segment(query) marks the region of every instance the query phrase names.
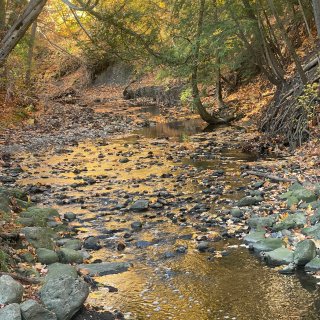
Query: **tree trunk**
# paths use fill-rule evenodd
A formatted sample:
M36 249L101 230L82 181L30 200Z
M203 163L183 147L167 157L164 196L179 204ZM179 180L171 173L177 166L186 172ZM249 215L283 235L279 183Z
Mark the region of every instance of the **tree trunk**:
M227 2L228 5L227 8L231 16L231 17L235 23L237 28L237 32L236 33L238 37L242 40L247 49L252 55L252 56L255 61L255 63L261 72L265 75L269 82L270 82L278 87L278 86L282 85L282 83L272 72L272 70L268 69L268 65L264 65L262 57L262 52L257 52L256 48L251 44L247 38L243 29L236 15L233 11L230 2Z
M217 64L216 77L216 81L215 85L216 89L216 98L218 105L219 109L223 109L226 105L223 99L222 93L221 76L220 62L220 58L217 53L216 64Z
M22 14L8 31L3 39L0 44L0 65L2 65L5 61L8 56L14 48L24 35L33 22L35 21L41 12L47 1L48 0L32 0L27 6Z
M274 2L273 0L268 0L269 5L273 14L275 18L280 32L285 42L291 56L294 61L295 64L299 75L303 84L306 84L308 80L304 72L298 56L288 36L284 26L281 20L275 7Z
M317 38L320 39L320 0L312 0L312 4L314 13L315 21L317 29Z
M25 83L28 85L30 85L31 77L32 64L34 47L35 40L36 36L37 25L37 21L36 19L32 25L32 26L29 44L27 62L27 68L26 72Z
M0 39L1 41L3 34L4 29L5 31L6 19L6 1L4 0L0 0Z
M203 23L205 7L205 0L199 0L200 5L196 36L195 40L193 61L191 81L193 101L194 105L197 109L200 116L203 120L210 124L224 124L229 122L235 119L233 115L227 119L223 119L215 116L209 113L203 105L201 101L200 96L198 85L198 72L200 52L200 47L201 37L203 29Z

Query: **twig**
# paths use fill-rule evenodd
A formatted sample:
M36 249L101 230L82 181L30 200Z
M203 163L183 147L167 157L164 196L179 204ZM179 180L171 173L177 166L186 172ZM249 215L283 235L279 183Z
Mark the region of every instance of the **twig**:
M299 182L298 179L292 179L284 178L269 174L261 172L255 171L247 171L246 173L249 175L254 175L259 177L263 177L267 178L271 180L282 182Z

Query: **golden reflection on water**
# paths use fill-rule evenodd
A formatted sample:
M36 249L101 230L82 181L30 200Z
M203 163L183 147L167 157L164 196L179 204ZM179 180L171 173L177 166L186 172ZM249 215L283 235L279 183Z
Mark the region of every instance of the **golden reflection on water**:
M296 277L287 277L279 275L276 271L264 267L243 248L233 252L230 256L212 261L208 261L206 255L192 253L172 262L162 262L157 264L152 268L142 264L136 263L132 269L126 273L101 277L97 279L101 286L110 285L119 289L118 293L110 293L103 289L90 294L90 303L109 309L116 304L122 311L132 311L131 319L149 319L156 320L169 319L182 320L187 319L194 320L233 319L249 320L259 319L263 320L280 319L318 319L318 315L313 305L314 301L318 298L316 293L309 292L302 287ZM171 278L163 277L168 269L172 274Z
M233 250L229 256L218 259L208 255L195 252L194 241L170 241L177 235L192 233L190 229L165 222L154 228L145 228L134 240L154 241L164 236L168 242L153 244L149 247L140 249L133 245L127 247L124 253L115 252L113 248L104 248L93 253L92 260L99 259L103 261L133 261L134 265L129 271L121 274L104 276L96 279L101 285L100 289L90 294L89 303L111 309L117 308L124 312L131 312L129 319L174 320L213 320L217 319L256 320L318 319L319 303L318 290L309 290L305 282L300 283L298 278L279 275L276 271L265 267L244 248ZM97 177L99 183L67 191L69 195L76 197L87 196L94 193L100 194L119 189L141 192L152 192L163 187L170 191L176 188L169 178L163 186L163 180L155 180L139 183L139 187L133 187L134 180L143 179L152 174L158 176L170 172L176 175L183 171L173 170L177 164L172 161L165 160L165 152L170 151L170 144L161 142L160 146L140 142L140 148L133 144L118 141L104 146L82 144L72 150L67 154L54 155L46 154L37 158L24 154L23 168L29 172L27 177L20 180L22 184L42 184L63 186L84 181L77 178L77 174L73 173L74 169L88 169L79 173L80 178ZM60 212L71 211L82 214L85 218L95 219L95 213L90 212L90 207L80 208L76 203L65 207L59 208ZM188 245L188 253L173 259L162 259L163 253L172 250L181 243ZM130 219L123 222L105 217L99 223L106 229L130 227ZM79 226L80 237L100 234L88 220L83 227ZM200 182L203 174L195 172L192 182L182 187L185 193L191 193ZM219 160L206 163L198 163L209 175L212 170L222 168ZM227 169L226 179L242 185L243 181L234 181L233 173L239 169L233 163L223 169ZM127 152L133 152L129 162L119 164L119 159L125 157ZM119 291L115 293L107 292L105 285L117 287ZM148 158L150 150L154 153L152 158ZM39 163L38 167L34 168L33 163ZM226 245L216 243L217 247ZM192 160L184 163L190 165Z

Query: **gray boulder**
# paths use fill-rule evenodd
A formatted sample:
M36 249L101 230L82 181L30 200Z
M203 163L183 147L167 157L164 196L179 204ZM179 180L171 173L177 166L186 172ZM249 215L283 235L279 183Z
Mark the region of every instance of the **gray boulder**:
M20 303L21 302L24 289L22 285L11 277L7 275L4 275L0 277L0 304Z
M266 253L265 256L266 261L268 265L275 266L288 265L293 262L293 252L290 250L286 248L282 248L282 247Z
M243 211L241 209L237 208L232 208L234 209L231 209L230 213L233 217L238 218L242 218L243 216Z
M252 197L245 197L239 200L237 204L238 207L240 207L256 205L263 201L263 198L259 196L256 196Z
M21 319L20 305L17 303L13 303L1 309L0 310L0 320L21 320L22 318Z
M95 237L91 236L86 239L85 238L84 244L85 245L83 245L85 249L93 250L97 250L101 249L101 244L100 244L98 239Z
M46 277L45 280L53 279L58 277L62 275L65 276L69 276L74 278L75 279L78 277L77 270L72 266L64 264L58 263L53 263L55 264L51 264L48 268L48 272Z
M300 228L304 227L304 226L307 222L304 212L296 212L298 213L291 214L280 222L278 223L273 226L273 231L279 231L287 229Z
M200 241L196 246L197 250L200 252L206 252L210 247L210 243L207 241Z
M301 231L301 233L307 236L313 237L315 239L320 240L320 224L316 224L316 225L309 227L303 228Z
M52 311L56 314L58 320L68 320L72 318L75 313L79 310L86 299L89 293L89 288L87 284L81 279L72 277L68 275L62 275L57 278L50 278L46 280L43 286L40 291L40 298L42 302L46 308Z
M274 216L269 216L267 217L253 217L248 220L248 224L251 228L255 229L259 229L267 227L272 227L274 224L276 220L276 217Z
M47 208L31 207L24 211L19 215L23 218L33 219L32 220L32 224L33 226L42 227L46 227L48 222L50 221L54 221L55 219L60 217L58 212L57 210L52 208Z
M320 221L320 209L317 209L314 214L310 217L310 221L312 225L314 225Z
M301 233L307 236L310 236L317 240L320 240L320 224L316 224L316 225L302 229Z
M252 244L253 246L254 252L258 253L263 252L267 252L272 251L281 247L282 247L283 243L281 239L273 238L268 238L264 239Z
M61 263L82 263L83 261L83 257L81 253L81 252L71 249L65 248L63 248L57 252Z
M53 250L54 246L53 238L57 236L55 235L54 231L50 228L40 227L26 227L21 230L24 235L25 233L26 238L30 244L31 244L36 248L45 248Z
M55 313L44 308L44 307L34 300L27 300L20 305L21 312L23 319L24 320L57 320Z
M258 231L256 232L251 232L247 235L244 238L245 245L246 244L252 244L265 239L265 231Z
M311 240L302 240L304 241L300 241L296 246L296 249L294 253L294 262L298 265L303 266L305 265L316 257L316 248L315 243Z
M301 188L301 189L294 190L292 193L292 196L296 197L298 200L299 201L303 201L309 203L317 200L317 195L316 197L315 193L310 190Z
M316 257L313 259L305 265L305 271L312 272L316 272L320 271L320 257Z
M82 246L82 244L80 240L78 239L65 239L65 240L62 246L63 246L63 248L71 249L76 250L80 250Z
M144 199L139 199L141 200L138 200L131 205L131 210L139 212L148 210L149 206L149 201Z
M43 264L50 265L50 264L58 262L59 260L58 254L55 251L44 248L38 248L36 251L36 253L38 257L38 261Z
M82 264L78 265L78 268L81 269L88 271L90 276L102 276L106 275L122 273L123 272L128 271L129 267L131 267L131 264L126 262L113 262L109 263L100 263L86 264Z

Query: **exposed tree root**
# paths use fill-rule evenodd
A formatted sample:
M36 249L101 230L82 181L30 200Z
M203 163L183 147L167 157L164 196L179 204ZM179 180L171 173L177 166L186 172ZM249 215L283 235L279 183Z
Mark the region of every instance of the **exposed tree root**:
M292 179L284 178L273 175L270 174L257 171L247 171L246 173L249 175L254 175L260 177L268 178L268 179L279 182L298 182L298 180L296 179Z
M301 104L299 97L306 97L306 88L299 80L294 79L290 86L284 86L276 92L274 100L264 111L260 121L260 130L264 132L269 136L275 138L280 138L284 143L289 145L293 149L302 145L303 142L307 141L310 136L309 125L309 121L312 117L316 118L319 104L319 99L318 95L310 96L308 100ZM318 82L320 78L317 73L318 59L314 59L305 66L305 70L308 70L308 78L310 84Z

